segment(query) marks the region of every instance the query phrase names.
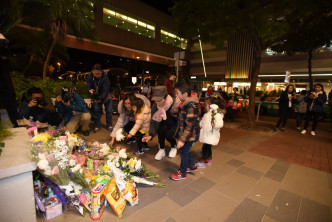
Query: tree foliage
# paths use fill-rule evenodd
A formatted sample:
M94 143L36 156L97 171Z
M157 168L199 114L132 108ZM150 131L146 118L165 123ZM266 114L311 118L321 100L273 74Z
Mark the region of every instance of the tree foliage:
M276 1L262 0L225 0L221 1L209 0L177 0L171 11L179 26L180 34L188 38L196 37L199 32L202 41L211 43L218 47L224 47L228 39L238 32L245 32L249 34L253 41L255 46L254 59L254 64L250 74L251 80L250 100L248 116L248 127L254 126L255 122L255 91L261 64L261 53L267 48L279 43L288 38L292 33L299 32L312 21L331 11L332 2L329 0L319 0L315 1L307 0L280 0Z

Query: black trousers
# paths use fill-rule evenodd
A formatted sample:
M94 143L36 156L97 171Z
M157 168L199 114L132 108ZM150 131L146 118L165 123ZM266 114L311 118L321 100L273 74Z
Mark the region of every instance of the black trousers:
M213 145L209 144L204 143L202 147L202 160L206 160L211 157L212 157L212 146Z
M300 127L303 119L305 118L306 114L307 113L296 113L296 126L299 127Z
M175 131L175 130L170 128L167 124L161 124L161 125L158 130L158 139L160 146L161 149L164 149L165 147L165 138L171 145L171 147L175 147L176 143L176 141L174 137Z
M287 122L288 118L292 111L292 107L287 107L287 109L279 109L280 118L278 122L277 123L276 127L278 128L281 124L282 127L285 127Z
M143 134L139 131L138 130L134 136L133 134L133 139L135 139L137 144L138 150L138 151L142 152L143 150L143 144L142 139L144 134ZM129 121L123 128L125 132L129 133L131 129L132 129L135 124L135 121ZM144 142L145 147L147 147L147 143Z
M306 114L304 126L304 130L306 130L309 124L311 119L313 120L312 128L312 132L313 130L314 132L317 127L320 115L322 114L318 112L312 112L310 111Z

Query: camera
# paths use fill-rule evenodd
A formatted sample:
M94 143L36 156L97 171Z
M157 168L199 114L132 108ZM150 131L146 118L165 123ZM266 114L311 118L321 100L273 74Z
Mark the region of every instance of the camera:
M63 100L66 104L69 100L68 91L69 91L68 88L64 88L63 87L61 96L62 98L62 102Z
M36 97L35 100L37 104L38 105L42 105L43 106L47 105L47 103L43 97Z

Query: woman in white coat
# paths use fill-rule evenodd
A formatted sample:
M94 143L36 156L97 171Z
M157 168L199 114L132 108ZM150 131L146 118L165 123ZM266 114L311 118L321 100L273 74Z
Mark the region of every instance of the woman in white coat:
M212 145L218 145L220 138L220 130L223 126L223 121L224 115L221 111L222 105L221 97L213 96L206 99L205 102L205 108L207 111L200 122L200 133L199 142L203 143L202 150L202 157L198 163L196 164L198 168L204 168L208 165L212 165Z

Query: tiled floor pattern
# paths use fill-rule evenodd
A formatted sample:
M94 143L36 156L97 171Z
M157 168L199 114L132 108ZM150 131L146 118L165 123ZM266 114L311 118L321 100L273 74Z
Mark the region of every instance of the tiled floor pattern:
M108 205L100 221L162 221L166 222L187 221L218 221L237 222L241 221L284 222L332 222L332 174L288 162L264 155L247 151L253 148L266 146L270 149L274 149L267 141L272 141L274 146L281 148L278 144L280 140L277 134L269 135L262 133L253 133L238 129L228 128L226 123L221 136L225 138L234 134L233 139L224 140L217 146L213 147L213 165L193 173L188 174L187 180L177 181L169 180L169 175L178 169L180 160L179 154L173 159L166 157L160 161L155 161L154 156L157 151L157 139L155 138L150 145L151 149L141 157L145 165L160 175L163 184L167 184L167 188L153 187L138 184L139 204L134 207L127 205L122 218L118 219ZM67 214L63 214L49 221L91 221L88 215L83 217L72 211ZM103 142L108 141L108 132L104 131L98 134L92 134L87 139L91 141L96 140ZM195 160L199 159L202 144L196 143L191 150ZM128 152L133 152L136 148L135 144L126 145ZM37 221L46 221L40 215ZM165 150L168 154L169 147Z

